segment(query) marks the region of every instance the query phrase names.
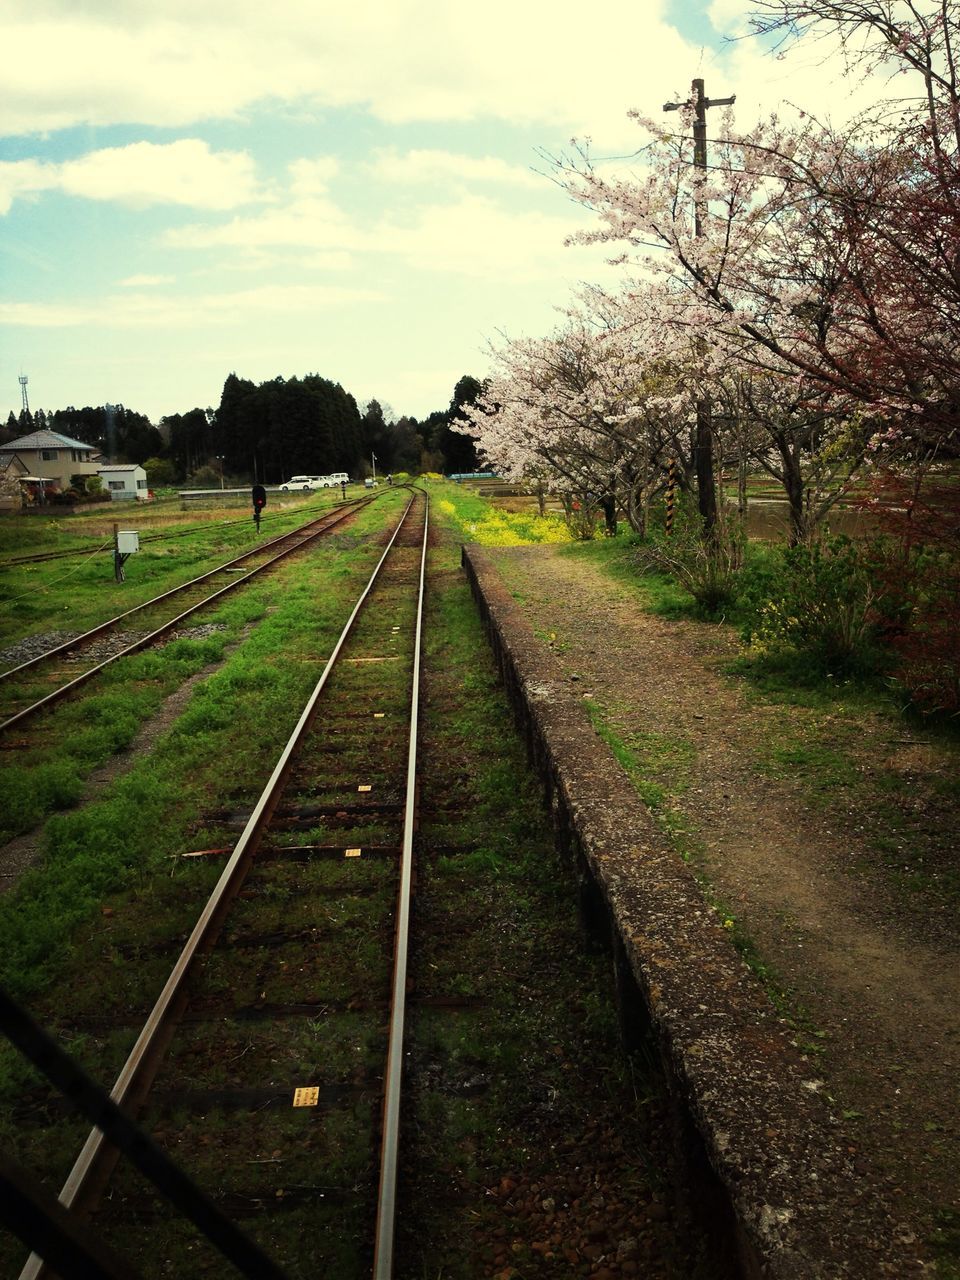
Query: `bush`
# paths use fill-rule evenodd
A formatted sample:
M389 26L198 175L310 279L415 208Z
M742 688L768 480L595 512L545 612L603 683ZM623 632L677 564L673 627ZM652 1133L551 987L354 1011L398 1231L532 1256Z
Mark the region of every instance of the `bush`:
M785 549L782 554L782 576L766 601L757 600L755 611L745 627L744 638L756 655L767 656L792 652L806 658L825 673L866 675L879 667L879 606L882 594L877 575L878 544L853 543L845 534L821 541Z
M864 505L870 507L892 539L878 565L878 576L884 587L883 614L884 640L892 654L892 678L905 690L914 706L925 713L960 714L960 487L953 472L921 465L914 471L881 470L873 478L872 490Z
M576 492L562 491L559 495L564 513L564 518L572 538L581 541L589 541L594 538L598 519L600 515L600 507L596 498L585 492Z
M892 557L883 567L883 573L889 583L890 597L896 608L888 610L888 641L893 659L893 678L906 692L916 708L926 713L960 714L960 557L950 551L934 548L920 548L912 552L907 562L900 556Z
M150 457L144 461L143 465L146 473L148 483L151 488L174 485L176 480L176 469L171 461L155 457Z
M220 473L207 463L198 468L188 476L188 482L192 487L201 488L216 488L220 486L221 478Z
M705 615L715 616L731 605L738 595L739 577L743 562L744 537L741 523L725 512L719 519L712 538L704 536L701 517L688 501L677 509L672 533L668 535L659 527L637 551L636 562L641 572L656 572L668 574L690 595Z

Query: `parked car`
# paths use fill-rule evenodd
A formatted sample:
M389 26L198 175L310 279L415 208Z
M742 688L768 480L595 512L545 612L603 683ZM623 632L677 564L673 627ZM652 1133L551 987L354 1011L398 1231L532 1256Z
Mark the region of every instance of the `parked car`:
M379 481L376 480L370 477L366 477L364 481L364 487L368 489L379 487Z
M337 472L325 477L331 487L337 487L341 485L350 483L348 474L344 472Z
M280 485L280 492L295 491L309 492L325 487L326 477L310 476L295 476Z

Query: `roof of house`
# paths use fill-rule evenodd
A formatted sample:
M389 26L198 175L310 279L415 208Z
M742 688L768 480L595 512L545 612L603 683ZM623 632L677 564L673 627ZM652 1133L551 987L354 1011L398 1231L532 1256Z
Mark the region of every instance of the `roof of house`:
M15 452L3 448L0 452L0 471L7 471L15 461L26 470L28 469L22 459L21 460Z
M71 438L54 431L44 429L33 432L10 442L4 448L11 450L31 450L55 448L66 448L86 450L92 452L98 452L95 446Z
M113 472L130 472L143 469L140 464L106 464L98 468L98 473L101 474L108 471Z

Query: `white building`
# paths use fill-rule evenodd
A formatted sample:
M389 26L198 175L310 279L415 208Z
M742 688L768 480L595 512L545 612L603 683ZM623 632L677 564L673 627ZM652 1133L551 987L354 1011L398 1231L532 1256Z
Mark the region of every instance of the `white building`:
M146 473L143 467L137 464L99 466L98 473L102 480L104 488L114 500L135 499L146 500L149 494Z

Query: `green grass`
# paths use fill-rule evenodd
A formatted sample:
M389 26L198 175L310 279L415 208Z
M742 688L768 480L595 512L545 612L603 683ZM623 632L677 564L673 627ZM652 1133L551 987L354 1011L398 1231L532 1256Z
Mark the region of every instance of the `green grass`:
M676 803L688 785L689 769L695 758L694 746L682 738L646 732L625 732L617 726L611 712L593 699L583 699L597 735L606 743L627 774L637 793L680 856L686 861L692 861L702 850L701 842L694 836L694 827Z
M291 564L265 588L273 608L213 675L197 687L183 714L150 754L111 784L101 799L50 819L43 835L43 863L24 877L17 889L0 900L0 981L19 996L43 988L62 968L74 929L93 916L103 898L157 874L169 874L166 855L194 847L190 827L209 796L219 794L224 776L236 787L253 786L267 776L320 670L307 658L330 648L352 602L352 582L344 575L323 576L324 565L347 563L366 570L378 556L376 546L361 546L356 553L345 547L318 549L311 574ZM212 658L222 656L223 640L177 641L158 654L142 655L137 665L166 673L147 698L142 686L101 696L63 711L63 741L35 751L24 767L8 770L4 780L22 830L54 808L75 804L89 770L131 739L136 729L173 687ZM248 601L229 604L235 624L263 611L263 602Z
M299 526L320 507L312 504L309 510L292 508L275 517L258 540L252 525L240 512L218 514L214 522L185 516L167 528L152 530L146 518L149 513L129 512L119 518L124 527L141 527L141 550L125 563L126 581L116 583L110 549L94 554L92 550L112 541L112 535L76 537L74 523L67 534L65 521L15 517L12 530L7 519L0 519L5 550L20 553L63 548L64 544L91 547L88 556L24 565L0 565L0 648L27 635L50 630L83 631L94 625L256 547L262 541ZM116 514L99 512L100 519L107 527ZM156 534L164 535L157 541L144 541Z
M692 863L707 901L713 907L741 957L762 983L779 1014L796 1026L809 1026L809 1019L788 993L771 965L766 960L727 904L720 900L704 875L702 865L703 841L694 834L694 824L676 804L686 787L688 771L695 761L695 750L686 740L655 734L621 735L606 718L606 712L593 700L584 700L596 731L626 772L639 796L676 853L686 862ZM671 778L669 783L655 779Z
M638 573L636 562L637 550L643 541L633 532L622 532L615 538L597 538L590 542L579 542L558 548L560 554L576 559L580 559L599 568L623 590L638 599L641 604L652 612L667 618L698 617L695 602L667 575Z
M775 735L776 740L766 743L758 752L762 767L773 776L800 779L815 792L822 794L841 788L848 788L859 782L859 771L847 753L822 742L800 738L784 741L781 727Z
M936 1274L939 1280L960 1280L960 1211L950 1207L944 1207L937 1210L935 1217L936 1226L931 1241L936 1261Z

